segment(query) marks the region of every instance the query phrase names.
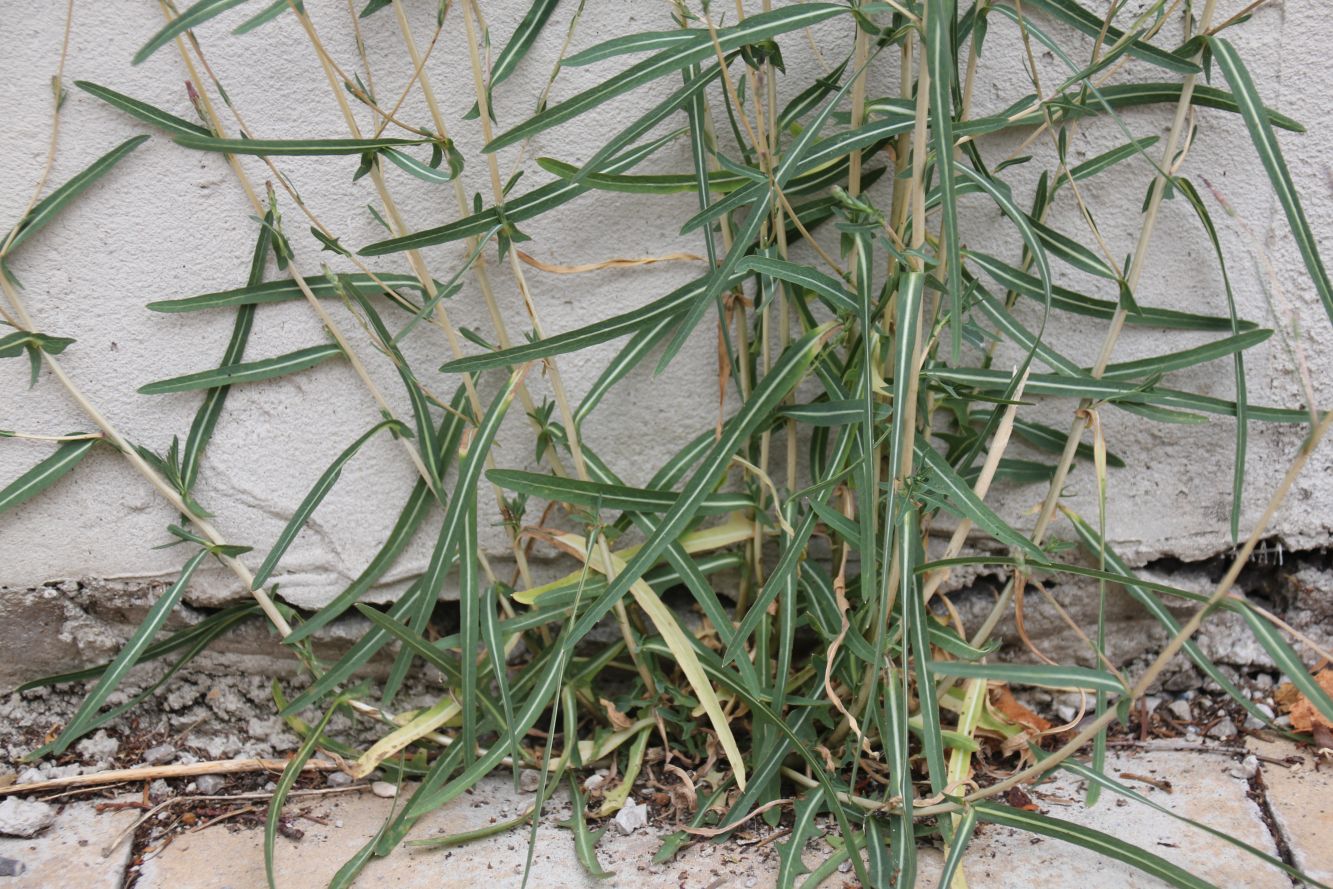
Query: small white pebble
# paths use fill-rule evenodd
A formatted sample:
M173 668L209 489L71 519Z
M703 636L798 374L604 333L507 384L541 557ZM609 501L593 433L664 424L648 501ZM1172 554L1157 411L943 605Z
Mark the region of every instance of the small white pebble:
M383 781L376 781L371 785L372 793L377 796L383 798L392 798L396 796L397 792L397 788L393 784Z
M621 834L627 836L648 825L648 807L636 802L631 798L626 800L625 804L615 816L614 823Z

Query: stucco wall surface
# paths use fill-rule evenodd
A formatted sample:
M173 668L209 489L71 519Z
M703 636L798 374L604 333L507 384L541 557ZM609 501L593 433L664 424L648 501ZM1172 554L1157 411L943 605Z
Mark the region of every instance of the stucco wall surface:
M187 151L156 131L151 139L13 256L12 267L40 330L78 340L61 359L75 381L130 439L158 451L187 432L200 395L136 395L145 382L215 366L230 334L231 313L155 314L144 303L244 285L257 223L223 157ZM1252 403L1302 405L1301 364L1321 407L1329 407L1333 335L1239 117L1201 108L1185 172L1201 185L1221 231L1242 316L1284 331L1247 355ZM256 567L303 496L334 456L380 418L373 402L346 362L330 362L310 372L234 389L204 464L197 497L229 540L257 547L245 559ZM160 550L172 510L110 449L95 454L45 495L0 517L0 585L21 588L64 578L160 579L179 569L181 549ZM1220 417L1200 426L1159 424L1109 409L1102 414L1109 446L1132 464L1112 474L1107 517L1111 540L1130 560L1201 557L1226 550L1234 424ZM1330 28L1323 4L1290 0L1266 5L1233 34L1267 103L1308 125L1310 133L1278 133L1321 249L1333 253ZM290 14L245 37L229 31L260 6L251 2L198 30L208 62L253 133L267 138L349 135L305 34ZM391 526L415 474L399 445L383 436L356 457L283 561L276 578L286 599L308 608L327 600L363 568ZM584 426L587 442L628 481L641 484L679 446L712 424L717 414L715 328L703 323L670 369L654 377L651 359L620 385ZM11 0L0 15L0 228L19 217L46 157L51 83L61 38L64 3ZM700 236L677 233L695 198L590 193L529 226L523 249L539 260L566 265L703 250ZM193 120L181 59L171 46L136 67L129 59L163 21L152 0L77 1L65 80L90 79ZM674 262L569 276L525 270L547 333L569 329L643 305L701 272L699 263ZM1225 314L1224 294L1210 245L1187 205L1167 202L1137 296L1142 304ZM354 248L385 236L366 206L378 203L369 179L351 182L357 158L278 158L278 166L321 220ZM550 179L533 158L586 159L638 110L676 86L667 78L499 155L503 176L524 169L517 193ZM466 156L465 189L491 200L479 124L461 119L474 100L462 18L453 10L426 66L454 137ZM47 372L29 390L26 361L0 361L0 428L51 435L92 428ZM71 87L51 182L63 182L120 141L148 128ZM1333 522L1333 448L1321 450L1272 526L1290 548L1326 546ZM1114 256L1132 250L1149 169L1138 159L1083 185ZM501 129L527 117L559 54L577 3L562 3L531 54L495 95ZM1031 91L1015 29L997 17L978 73L977 113L998 109ZM1253 424L1242 534L1257 518L1306 430ZM672 28L668 3L589 2L570 41L571 52L630 31ZM292 303L261 307L247 357L271 356L327 340L309 306ZM851 24L842 16L814 30L822 61L799 33L782 38L788 68L779 91L792 96L847 51ZM386 11L362 22L377 92L396 98L412 73L394 18ZM410 229L440 225L460 216L452 191L387 167L385 176ZM362 71L344 0L306 0L322 40L346 72ZM327 305L396 409L410 417L393 368L374 353L353 317L334 301ZM1065 354L1091 365L1104 333L1103 322L1059 317L1046 332ZM349 266L309 237L299 210L284 200L285 219L303 273ZM967 242L1014 257L992 208L970 197L964 222ZM621 344L613 341L559 362L573 398L586 390ZM1127 361L1207 337L1130 327L1114 356ZM515 409L494 452L499 465L534 468L529 427ZM1229 361L1172 374L1170 386L1233 398ZM492 253L488 271L515 340L530 330L514 282ZM473 275L447 305L454 323L494 336ZM50 452L47 444L0 438L0 483L15 477ZM1126 141L1121 130L1104 123L1078 127L1069 146L1075 163ZM561 71L550 91L554 103L626 66L614 61ZM404 345L417 368L434 368L450 356L441 332L423 325ZM496 48L503 45L529 4L515 0L483 3ZM191 596L204 604L241 595L233 575L210 567L199 574ZM387 576L386 595L422 569L433 535L424 532ZM1125 116L1135 136L1165 135L1173 109L1164 105ZM644 171L689 170L689 145L677 139L644 164ZM483 548L503 568L508 548L484 491ZM467 250L455 243L424 251L436 279L448 280ZM1042 497L1040 488L997 490L996 502L1016 520ZM1076 509L1095 516L1094 479L1084 467L1071 476L1068 492ZM405 0L422 46L433 32L435 3ZM1038 405L1025 414L1064 428L1075 405L1067 401ZM1050 218L1056 227L1086 240L1075 206L1064 198ZM872 97L896 91L897 63L887 59L873 69ZM1005 172L1022 204L1032 193L1032 163ZM982 143L992 164L1019 148L1016 138ZM430 119L416 89L399 112L410 122ZM1100 282L1057 268L1062 280L1114 299ZM408 272L401 255L371 260L375 270ZM1055 58L1036 48L1047 84L1060 76ZM257 183L274 176L255 158L242 161ZM436 375L425 383L446 398L457 381ZM1159 73L1131 64L1123 78L1160 79ZM1205 180L1235 208L1232 219L1203 186ZM1040 140L1024 152L1050 158L1050 141ZM528 378L538 400L549 390L536 372ZM356 108L362 128L373 126L368 111ZM1223 1L1219 19L1243 5Z

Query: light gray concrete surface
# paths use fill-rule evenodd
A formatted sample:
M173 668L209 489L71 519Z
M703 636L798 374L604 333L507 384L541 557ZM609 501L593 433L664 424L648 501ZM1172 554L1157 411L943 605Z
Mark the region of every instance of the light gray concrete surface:
M738 833L739 842L695 844L664 866L650 862L670 825L659 824L626 837L609 830L596 848L600 864L615 875L600 883L585 876L576 858L571 836L552 823L568 816L568 803L557 799L538 833L529 886L758 889L774 886L783 836L766 842L771 830L760 822ZM1060 777L1031 790L1033 801L1047 814L1108 833L1150 851L1214 885L1280 889L1292 885L1285 875L1218 839L1135 802L1121 805L1109 794L1092 810L1083 808L1081 781ZM1278 850L1244 781L1231 774L1239 757L1228 751L1161 750L1111 755L1107 772L1142 776L1122 779L1173 812L1204 822L1275 856ZM1163 885L1123 864L1064 843L1005 828L981 826L964 862L971 885L1019 889L1081 885L1089 888ZM452 849L435 850L404 848L368 864L357 886L486 886L515 889L521 885L529 831L522 829ZM343 861L380 828L391 802L368 794L335 796L308 806L313 819L292 822L307 833L299 843L280 838L276 856L278 885L284 889L324 886ZM186 885L199 889L260 885L263 880L262 832L212 829L179 838L142 866L139 889L161 889ZM515 794L507 776L485 780L474 792L422 819L412 839L476 829L519 813L530 803L531 795ZM822 821L801 854L811 870L832 855L836 825ZM942 864L938 852L922 849L919 887L935 887ZM821 885L832 887L856 886L853 873L837 872ZM1142 780L1144 776L1172 787L1168 793ZM1328 781L1315 774L1313 780L1327 791Z
M1329 841L1333 823L1333 782L1329 776L1329 762L1333 754L1325 752L1319 761L1312 751L1297 749L1284 741L1271 742L1251 737L1247 742L1247 749L1266 758L1262 767L1262 775L1268 804L1276 826L1292 852L1293 864L1311 877L1324 883L1333 883L1333 848Z
M72 377L131 439L159 451L187 432L199 395L139 396L135 388L151 380L215 365L229 336L231 314L159 315L144 310L146 302L242 285L255 232L250 208L221 157L187 152L159 132L11 259L39 329L78 340L62 358ZM245 560L256 566L305 492L334 456L379 418L374 404L345 363L331 363L309 373L234 390L205 462L198 494L227 538L257 547ZM1328 406L1330 328L1239 119L1204 108L1186 173L1224 193L1245 229L1207 196L1227 249L1242 316L1289 331L1248 354L1253 403L1300 403L1296 358L1306 361L1320 403ZM0 586L19 589L62 578L162 579L180 567L180 550L157 550L172 510L114 454L104 450L36 501L0 516ZM1197 559L1226 549L1233 425L1219 418L1202 427L1155 424L1109 410L1103 414L1109 446L1135 464L1112 475L1107 523L1114 545L1135 562L1165 554ZM74 79L91 79L192 119L181 62L172 47L133 67L129 58L162 23L155 3L142 0L77 4L65 76L70 87L51 183L62 183L118 142L148 129L71 86ZM1267 4L1233 35L1267 103L1311 126L1309 135L1278 135L1323 252L1333 249L1333 207L1327 158L1333 149L1333 126L1325 120L1333 72L1324 62L1330 33L1320 3ZM251 129L265 137L348 135L307 40L290 14L243 38L228 32L256 7L250 3L199 29L208 59ZM295 605L318 606L359 572L393 522L414 473L398 445L381 437L354 459L273 578ZM587 442L630 482L643 482L676 447L712 423L717 409L712 322L701 327L669 370L654 378L649 364L632 374L585 425ZM59 3L19 0L6 9L0 131L0 228L20 214L46 156L51 85L63 24ZM590 194L524 229L534 239L521 247L540 260L568 264L702 249L700 238L676 233L695 199ZM697 262L575 275L526 274L547 332L566 330L647 302L700 272ZM1224 313L1225 300L1207 240L1183 201L1167 202L1137 299L1143 304ZM352 247L384 236L365 208L376 200L368 179L351 183L356 158L278 160L278 165L318 215ZM541 133L526 149L500 152L502 171L525 170L519 193L547 179L532 158L584 159L636 109L674 87L668 78L606 105L579 123ZM460 120L473 101L461 16L452 12L428 68L454 136L467 154L466 191L490 194L478 124ZM52 435L91 427L48 373L29 391L26 361L0 361L0 427ZM1333 522L1333 456L1318 453L1273 527L1291 548L1325 545ZM1135 161L1083 185L1114 256L1132 250L1147 165ZM576 4L562 4L529 57L495 95L502 128L525 119L556 58ZM1001 108L1028 91L1015 29L997 15L979 71L977 113ZM1244 528L1254 520L1302 439L1303 429L1256 424L1251 433ZM573 51L630 31L672 27L666 4L589 3L571 42ZM262 306L247 355L258 359L326 339L308 305ZM363 32L379 93L397 96L411 71L390 12L365 20ZM384 173L413 230L457 219L452 192L389 168ZM359 70L350 20L343 2L307 2L328 49L348 71ZM329 306L391 401L407 415L399 383L341 306ZM303 273L347 266L312 240L297 208L282 204ZM1047 330L1067 355L1091 364L1103 326L1063 318ZM608 343L560 362L564 381L577 399L620 345ZM788 69L779 89L790 96L822 71L799 34L783 38ZM501 466L530 466L532 451L521 410L512 411L495 454ZM1230 364L1220 363L1171 375L1170 385L1231 398ZM0 483L15 477L50 451L46 444L0 439ZM1015 245L993 242L994 211L970 197L964 222L968 242L1001 254ZM1114 357L1125 361L1197 339L1131 328ZM1113 125L1080 126L1070 142L1072 160L1084 160L1125 140ZM233 577L210 565L193 583L192 601L213 604L241 594ZM528 328L508 267L491 266L492 280L515 339ZM454 322L491 333L479 293L471 277L449 306ZM625 65L615 62L562 70L551 92L558 101ZM440 332L422 328L405 345L418 367L432 369L449 356ZM484 4L496 48L504 44L528 4L509 0ZM390 572L379 595L390 595L423 567L430 540L423 534ZM846 47L851 22L840 17L812 34L834 63ZM1135 135L1165 135L1172 109L1162 107L1126 115ZM465 256L461 244L426 250L434 276L447 279ZM688 145L677 140L644 165L645 170L688 170ZM1069 482L1075 508L1095 516L1093 479L1082 469ZM1041 495L1032 488L996 492L996 504L1016 517ZM503 568L504 534L489 514L482 521L483 547ZM435 3L408 3L419 43L431 34ZM1086 233L1066 194L1051 220L1078 238ZM1065 426L1073 404L1066 401L1034 408L1027 415ZM874 68L871 96L894 90L896 62ZM1033 182L1027 166L1007 171L1022 204ZM1107 297L1097 283L1057 267L1060 279ZM982 145L992 164L1017 146L1010 139ZM405 119L428 120L418 92L402 106ZM1277 270L1271 281L1257 273L1256 244ZM374 260L375 269L407 271L401 256ZM435 376L426 383L446 397L457 381ZM273 175L253 158L244 165L260 183ZM1127 78L1156 79L1154 71L1131 64ZM1053 58L1040 57L1048 82L1059 76ZM538 399L547 387L536 373L529 378ZM1041 140L1030 151L1048 158L1052 147ZM1219 17L1244 5L1224 0Z
M0 883L7 889L55 889L59 887L85 887L89 889L119 889L133 847L127 838L113 848L109 848L136 819L139 813L133 810L98 813L93 803L74 803L64 807L53 824L42 833L31 839L0 837L0 857L19 862L22 866L19 873L1 878Z

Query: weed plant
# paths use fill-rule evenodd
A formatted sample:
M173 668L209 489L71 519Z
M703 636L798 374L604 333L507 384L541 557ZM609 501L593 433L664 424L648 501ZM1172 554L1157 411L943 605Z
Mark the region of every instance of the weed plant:
M1327 717L1333 709L1290 640L1232 585L1331 420L1316 404L1249 404L1243 355L1273 332L1238 316L1207 189L1182 173L1201 105L1238 116L1271 183L1314 289L1333 318L1333 292L1274 132L1301 126L1265 105L1231 39L1259 2L1222 16L1215 1L921 0L649 4L663 29L621 36L563 56L541 97L509 94L503 84L539 38L574 46L583 3L534 0L513 34L491 34L476 0L440 3L435 35L414 36L405 8L425 0L372 0L350 10L358 28L398 31L417 74L407 84L372 92L374 58L335 58L321 41L316 20L350 14L340 4L203 0L181 11L163 2L166 23L133 60L175 48L187 69L198 120L185 120L101 83L73 84L189 150L226 157L255 211L255 247L246 287L148 304L154 312L206 312L233 331L217 367L145 385L144 395L199 401L189 434L162 450L127 441L62 369L58 319L30 316L18 281L6 272L0 355L44 364L99 431L61 438L48 458L0 491L0 509L11 509L54 484L95 447L113 448L143 474L181 517L167 530L193 554L113 662L33 684L96 680L80 710L39 754L56 753L139 702L107 708L108 696L134 665L165 658L169 677L242 620L267 619L305 671L290 700L274 685L277 707L304 739L272 798L266 841L270 880L278 815L303 763L318 750L341 756L357 778L379 771L411 780L387 824L336 876L337 887L408 838L415 823L497 770L538 769L543 779L532 809L473 835L413 839L439 847L526 824L565 781L575 801L572 834L587 872L601 878L593 824L619 810L646 763L687 786L689 828L722 838L751 815L790 825L780 849L780 886L817 886L847 860L864 886L913 886L923 843L945 850L944 885L966 886L963 854L979 821L1015 827L1111 856L1177 887L1209 885L1151 851L1065 820L1005 804L1005 791L1062 768L1086 780L1088 806L1105 792L1157 807L1104 770L1107 734L1181 652L1258 720L1270 721L1191 640L1211 612L1237 613L1291 682ZM224 539L194 494L203 456L231 388L300 372L326 361L348 361L383 409L321 476L275 543L258 552ZM1211 422L1234 432L1233 565L1208 596L1137 578L1104 535L1108 475L1146 455L1108 452L1100 418L1125 411L1144 424ZM698 212L677 220L707 259L692 282L611 317L547 336L517 248L526 225L593 191L695 196ZM365 441L394 436L420 476L377 556L320 611L297 613L272 583L286 551ZM248 129L206 61L208 20L241 4L255 9L239 32L295 17L342 108L344 137L268 139ZM724 413L634 488L599 456L582 423L635 367L666 367L690 337L717 337ZM1073 575L1123 589L1169 634L1169 644L1136 676L1104 656L1106 621L1081 629L1095 664L998 661L995 628L1034 583ZM286 156L326 156L353 181L368 176L390 238L354 247L325 226L281 172ZM1212 250L1225 287L1184 310L1161 308L1141 278L1167 200L1191 208L1198 228L1170 234ZM547 184L502 177L496 153L546 131L578 134L602 103L660 81L663 86L580 164L538 157ZM463 156L431 84L429 55L442 29L464 29L484 150ZM1240 528L1247 431L1254 423L1304 426L1308 435L1257 523ZM572 559L573 572L552 584L504 583L477 544L495 499L521 569L534 540ZM138 135L49 193L43 180L0 250L7 260L94 181L133 161ZM1001 683L1085 692L1088 717L1047 736L993 706L989 691ZM275 358L246 355L247 337L266 303L305 300L329 340ZM171 635L159 633L202 562L228 566L253 598ZM440 227L407 231L382 173L388 164L457 199L456 215ZM1141 171L1136 239L1124 245L1097 225L1124 208L1087 205L1088 182L1112 169ZM1003 575L1005 587L985 621L964 628L945 586L959 568ZM491 445L515 398L528 415L543 472L498 467ZM385 610L360 602L417 534L434 540L424 572ZM999 41L1020 89L996 113L974 114L981 58ZM986 500L995 485L1043 485L1047 493L1031 527L1006 521ZM614 340L619 350L581 400L570 399L559 370L586 349ZM1232 401L1172 388L1170 374L1209 361L1235 375ZM446 309L471 275L498 326L485 335L454 326ZM372 627L334 662L315 655L314 634L341 616L360 613ZM405 679L429 666L445 677L437 704L414 712L393 711ZM1123 363L1112 360L1126 324L1162 331L1158 356ZM379 722L384 737L363 751L328 731L339 710ZM837 821L837 851L808 873L800 853L820 817ZM1075 466L1098 486L1099 516L1080 517L1061 499ZM382 361L397 368L411 411L397 416L365 368ZM615 760L622 779L587 809L576 773ZM503 317L486 269L507 264L527 317ZM430 624L446 582L459 590L459 630L440 639ZM1167 135L1135 135L1141 105L1175 109ZM689 169L642 172L667 143L688 143ZM1075 163L1070 140L1100 127L1116 147ZM788 82L785 62L816 51L827 67L813 82ZM298 255L283 231L300 222L335 256ZM1093 356L1046 331L1071 327L1104 332ZM458 177L465 164L487 169L493 191L469 199ZM1004 744L1008 777L978 774L976 755ZM572 95L556 75L581 65L605 76ZM458 244L459 266L430 270L421 249ZM409 336L434 343L435 362L410 364L399 345ZM1068 430L1032 419L1038 401L1070 410ZM377 655L390 665L377 699L360 675ZM237 156L259 155L272 173L267 190L249 177ZM1050 219L1057 202L1076 208L1081 225L1062 232ZM426 119L404 120L399 97L422 94ZM701 837L682 829L666 838L659 861ZM669 589L689 594L697 621L663 602ZM824 40L832 20L854 23L846 46ZM536 403L527 384L544 374L553 400ZM1297 873L1282 861L1226 836L1270 867ZM1006 456L1015 439L1044 460ZM374 130L360 126L354 108L373 112ZM589 641L604 625L616 641Z

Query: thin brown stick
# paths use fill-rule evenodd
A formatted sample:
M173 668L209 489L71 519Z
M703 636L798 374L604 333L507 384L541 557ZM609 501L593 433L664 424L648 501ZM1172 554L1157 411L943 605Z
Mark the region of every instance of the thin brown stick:
M0 796L45 792L50 790L74 787L92 787L134 781L148 781L205 775L234 774L263 771L268 772L281 772L288 766L286 759L232 759L185 764L117 769L85 775L68 776L23 784L16 784L0 788ZM340 765L330 760L310 760L303 767L302 771L337 771Z

